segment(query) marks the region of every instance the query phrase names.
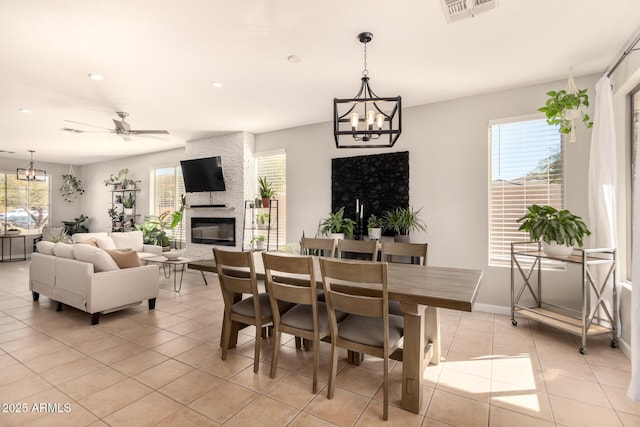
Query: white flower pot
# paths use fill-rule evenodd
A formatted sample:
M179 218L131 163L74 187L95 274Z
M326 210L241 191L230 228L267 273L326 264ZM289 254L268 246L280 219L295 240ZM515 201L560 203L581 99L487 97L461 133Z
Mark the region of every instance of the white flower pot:
M133 208L124 208L124 215L133 215Z
M571 255L573 251L573 247L564 245L560 245L554 241L549 242L551 243L542 242L543 251L547 256L552 257L567 257Z
M329 238L336 240L344 239L345 238L345 234L343 233L330 233Z
M379 240L381 237L382 228L369 228L368 231L368 236L370 239L374 239Z
M266 248L266 241L256 241L256 249L259 250L265 250Z

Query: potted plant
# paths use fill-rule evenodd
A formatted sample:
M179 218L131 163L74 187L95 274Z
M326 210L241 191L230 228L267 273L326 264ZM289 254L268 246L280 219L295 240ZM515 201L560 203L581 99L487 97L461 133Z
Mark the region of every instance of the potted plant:
M269 205L270 199L274 197L275 191L271 183L267 179L266 177L258 177L258 192L261 198L262 207L266 208L270 206Z
M104 181L105 186L112 186L114 190L121 188L123 183L126 178L126 176L129 172L128 168L123 168L116 174L111 174L109 178Z
M5 235L9 236L20 235L21 233L21 231L19 229L15 228L10 228L6 230Z
M133 193L129 193L122 198L122 202L124 210L124 214L127 215L133 215L133 208L135 204L135 200L133 197Z
M256 235L251 239L250 243L253 248L254 246L256 250L265 250L266 248L266 237L263 235Z
M591 234L586 225L579 216L574 215L567 209L559 210L550 206L541 206L534 204L527 208L528 212L516 221L522 223L519 228L520 231L528 232L531 240L535 242L542 241L543 251L549 256L569 256L572 252L573 246L577 244L581 248L583 244L583 237Z
M71 173L67 174L62 174L62 180L63 182L59 190L62 197L65 202L70 203L74 202L80 195L84 194L85 190L82 186L81 180Z
M120 213L118 212L116 207L114 206L109 209L108 210L108 214L110 218L112 221L112 227L114 227L114 228L118 226L117 223L122 221L121 220Z
M548 98L544 106L537 110L545 113L548 125L560 125L560 132L563 134L570 134L570 142L575 142L575 120L581 117L587 128L591 128L593 124L589 115L585 112L584 108L589 106L589 101L587 89L576 89L575 93L564 90L547 92Z
M261 214L257 214L256 216L256 220L258 224L258 228L266 228L269 224L269 219L270 217L268 213L263 213Z
M367 224L368 230L368 235L370 239L381 239L382 228L384 227L384 223L383 218L380 218L373 214L369 216Z
M410 239L409 234L413 231L427 231L426 223L419 217L422 209L414 210L413 207L405 208L397 207L396 209L385 212L383 219L386 229L395 231L396 235L394 241L409 242Z
M339 210L334 213L329 213L329 216L322 221L320 225L322 233L326 235L329 234L331 238L338 239L346 237L353 239L354 233L355 221L349 218L344 218L344 205Z
M90 219L82 214L78 217L77 217L72 221L61 221L64 226L64 232L70 236L76 233L88 233L89 231L88 227L82 223Z
M140 179L136 181L132 179L124 178L122 182L122 188L128 190L135 190L137 186L137 183L141 183Z

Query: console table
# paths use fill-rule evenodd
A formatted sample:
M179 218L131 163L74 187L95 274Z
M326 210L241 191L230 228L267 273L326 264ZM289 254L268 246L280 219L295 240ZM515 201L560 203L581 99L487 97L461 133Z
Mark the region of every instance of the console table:
M26 244L25 235L2 235L0 238L1 254L0 258L0 262L21 261L26 260ZM22 239L23 247L23 254L22 258L14 258L13 255L12 243L14 239ZM4 247L5 239L9 239L9 253L8 258L5 259L5 252Z

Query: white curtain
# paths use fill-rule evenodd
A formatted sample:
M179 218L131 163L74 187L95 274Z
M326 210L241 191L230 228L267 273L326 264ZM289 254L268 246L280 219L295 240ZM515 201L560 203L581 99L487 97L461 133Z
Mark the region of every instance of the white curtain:
M592 134L589 167L588 185L589 213L589 227L592 232L590 240L592 248L613 248L617 247L615 234L616 228L616 142L614 117L613 112L613 100L610 79L604 75L596 85L596 93L593 130ZM611 280L609 280L604 292L605 302L609 311L613 316L613 301ZM607 266L599 266L594 271L594 278L599 288L605 279L608 268ZM609 321L601 309L600 314L602 320ZM596 294L592 292L592 304L595 303Z
M629 398L640 403L640 291L638 291L640 284L640 174L636 170L633 185L633 229L632 244L633 248L632 271L632 284L637 284L632 290L632 296L630 320L631 328L631 351L632 373L631 379L627 394ZM635 164L640 166L640 150L636 150Z

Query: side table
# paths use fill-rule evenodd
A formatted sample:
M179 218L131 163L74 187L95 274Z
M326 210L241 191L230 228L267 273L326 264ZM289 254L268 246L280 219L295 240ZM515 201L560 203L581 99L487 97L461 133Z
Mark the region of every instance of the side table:
M0 238L1 254L0 258L0 262L22 261L27 259L26 254L26 244L25 235L2 235ZM12 254L13 250L12 247L12 243L14 239L22 239L23 247L23 258L14 258ZM5 239L9 239L9 257L5 260L5 256L4 245Z
M187 264L193 261L191 258L180 257L176 259L169 259L163 256L155 256L153 257L148 257L143 259L143 261L148 262L152 262L162 264L165 276L166 279L170 278L171 274L171 270L173 270L173 286L174 292L179 292L181 291L183 275ZM180 272L181 272L179 284L177 281L177 266L182 266ZM168 275L166 269L168 264L169 268Z

